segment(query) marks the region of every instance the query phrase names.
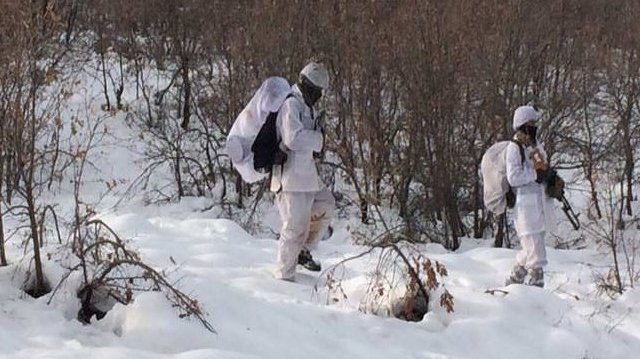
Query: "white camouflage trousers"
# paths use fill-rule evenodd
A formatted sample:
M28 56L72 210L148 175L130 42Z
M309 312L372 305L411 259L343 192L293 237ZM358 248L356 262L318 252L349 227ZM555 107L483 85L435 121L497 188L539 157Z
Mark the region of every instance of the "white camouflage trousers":
M521 250L517 253L516 258L517 263L528 270L536 268L541 268L547 264L545 241L545 232L542 232L533 234L520 236Z
M311 250L325 233L333 216L335 201L330 191L326 190L315 192L281 192L277 194L275 200L279 211L282 224L278 246L277 264L274 274L278 279L294 279L299 252L304 248Z

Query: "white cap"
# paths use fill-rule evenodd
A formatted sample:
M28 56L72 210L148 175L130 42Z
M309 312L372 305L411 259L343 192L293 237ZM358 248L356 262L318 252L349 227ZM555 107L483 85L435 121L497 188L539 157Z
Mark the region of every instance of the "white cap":
M304 75L308 79L315 85L323 89L327 89L329 86L329 75L327 70L323 64L314 62L310 62L301 70L300 75Z
M513 129L516 130L521 126L526 123L532 121L536 121L540 119L541 113L532 106L520 106L515 110L513 118Z

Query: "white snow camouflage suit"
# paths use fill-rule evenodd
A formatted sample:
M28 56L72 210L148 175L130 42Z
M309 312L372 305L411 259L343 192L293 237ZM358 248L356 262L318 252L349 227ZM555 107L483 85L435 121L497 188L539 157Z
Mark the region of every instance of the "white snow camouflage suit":
M293 96L287 99L280 109L277 119L277 131L282 141L281 148L287 153L287 159L283 166L277 165L272 169L271 190L276 193L276 202L282 222L278 250L277 264L274 274L279 279L291 280L294 278L298 255L303 248L312 249L327 229L333 215L335 201L332 195L321 182L313 156L313 152L321 152L323 144L323 136L312 114L312 110L305 104L298 85L292 85Z

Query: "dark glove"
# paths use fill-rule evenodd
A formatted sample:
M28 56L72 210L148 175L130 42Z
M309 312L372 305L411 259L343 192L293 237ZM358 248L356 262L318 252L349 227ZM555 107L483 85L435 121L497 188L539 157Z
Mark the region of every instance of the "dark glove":
M553 171L549 169L543 170L545 169L537 169L536 172L537 177L536 178L536 182L539 183L547 183L549 179L552 175L554 171Z
M549 197L561 200L564 195L564 191L565 183L563 179L558 175L557 175L556 171L552 171L552 175L547 180L546 192Z

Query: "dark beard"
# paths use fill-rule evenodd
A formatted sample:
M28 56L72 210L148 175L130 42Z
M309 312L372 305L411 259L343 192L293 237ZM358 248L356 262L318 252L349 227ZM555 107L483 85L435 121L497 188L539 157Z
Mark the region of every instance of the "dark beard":
M531 146L536 146L537 144L537 127L535 126L531 126L525 125L527 126L523 126L519 129L528 137Z

